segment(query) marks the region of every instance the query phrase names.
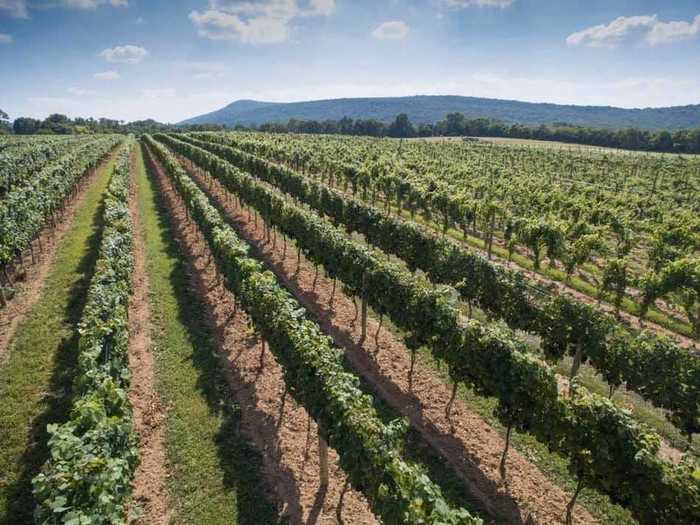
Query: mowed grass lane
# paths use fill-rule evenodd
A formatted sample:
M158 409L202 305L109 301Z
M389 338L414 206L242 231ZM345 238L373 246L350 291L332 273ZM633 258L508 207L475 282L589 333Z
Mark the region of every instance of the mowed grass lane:
M156 387L165 410L165 439L170 472L168 483L170 498L175 504L173 520L177 523L216 525L271 524L278 523L277 509L265 496L260 475L262 469L260 456L240 433L240 415L221 372L212 335L203 318L204 307L191 290L190 280L157 187L145 169L142 151L138 148L136 182L142 233L144 238L151 318Z

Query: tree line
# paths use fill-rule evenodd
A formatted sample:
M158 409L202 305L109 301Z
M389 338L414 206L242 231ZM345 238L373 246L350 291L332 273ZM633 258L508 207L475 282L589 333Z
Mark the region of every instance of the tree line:
M399 114L393 122L387 123L373 119L352 119L348 117L338 120L326 120L322 121L291 119L286 123L268 123L257 126L244 127L240 125L236 128L255 129L261 131L281 133L289 132L302 133L333 134L404 138L419 137L453 136L494 137L555 141L634 150L685 153L700 153L700 129L674 131L648 131L635 128L616 129L595 128L562 123L556 123L534 127L521 124L511 124L486 118L468 119L463 113L448 113L446 118L435 123L420 123L416 125L411 122L406 114Z
M674 131L651 131L634 128L614 129L598 128L561 123L556 123L534 127L521 124L513 124L486 118L468 119L463 113L453 112L438 122L413 124L406 113L398 114L392 122L386 122L375 119L354 119L347 117L337 120L316 120L290 119L286 122L274 122L257 125L236 124L234 130L253 130L276 133L304 133L404 138L448 136L492 137L543 140L633 150L684 153L700 153L700 128ZM221 131L229 129L225 124L209 124L187 125L164 124L151 119L129 122L104 118L70 118L60 114L53 114L42 120L25 117L20 117L10 123L8 115L0 109L0 133L12 133L24 135L39 134L122 133L139 135L163 132L192 131Z
M0 134L13 133L19 135L61 134L109 134L116 133L127 134L132 133L136 135L149 134L161 132L171 132L180 130L195 131L219 131L227 128L223 125L193 125L182 127L171 124L164 124L151 119L141 120L130 122L105 118L89 118L77 117L72 119L62 114L52 114L42 120L28 117L19 117L10 123L9 116L4 111L0 110Z

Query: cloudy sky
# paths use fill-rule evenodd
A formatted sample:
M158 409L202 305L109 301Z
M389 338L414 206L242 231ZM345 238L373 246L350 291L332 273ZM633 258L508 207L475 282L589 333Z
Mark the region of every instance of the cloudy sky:
M421 94L453 94L547 102L642 107L700 103L700 0L118 0L0 0L0 107L12 116L42 117L57 111L73 116L101 116L129 120L152 117L169 123L209 111L241 98L276 101L289 101L358 96L395 96Z

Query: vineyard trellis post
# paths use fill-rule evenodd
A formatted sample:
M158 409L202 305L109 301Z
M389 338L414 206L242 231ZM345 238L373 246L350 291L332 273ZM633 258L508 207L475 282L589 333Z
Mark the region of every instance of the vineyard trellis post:
M367 309L366 286L366 277L363 273L362 282L362 287L361 294L362 292L361 303L361 341L365 341L366 337L367 327Z
M322 436L319 429L318 441L319 455L320 486L324 487L328 486L329 478L328 455L328 446L325 440Z
M577 374L579 370L582 361L583 355L583 343L579 341L576 345L576 351L574 356L570 373L570 381L572 381Z

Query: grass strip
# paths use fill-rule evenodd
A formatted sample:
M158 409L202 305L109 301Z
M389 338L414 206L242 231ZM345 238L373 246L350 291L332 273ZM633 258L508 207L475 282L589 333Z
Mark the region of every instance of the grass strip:
M42 296L18 328L7 359L0 369L0 490L0 525L33 523L32 515L34 506L31 482L48 455L46 424L65 420L70 406L70 394L78 350L77 323L80 318L97 255L102 223L102 198L110 179L113 163L112 159L103 167L87 193L74 218L73 223L58 247L56 257L43 288Z
M225 383L215 351L214 339L203 318L204 307L191 290L190 280L162 199L158 194L152 178L146 172L142 154L138 149L136 182L142 231L145 240L146 266L149 282L149 300L153 333L156 386L163 404L167 407L165 440L170 470L169 491L176 506L174 519L177 523L217 525L272 524L279 523L278 510L263 494L261 474L262 464L260 456L241 433L241 415Z

